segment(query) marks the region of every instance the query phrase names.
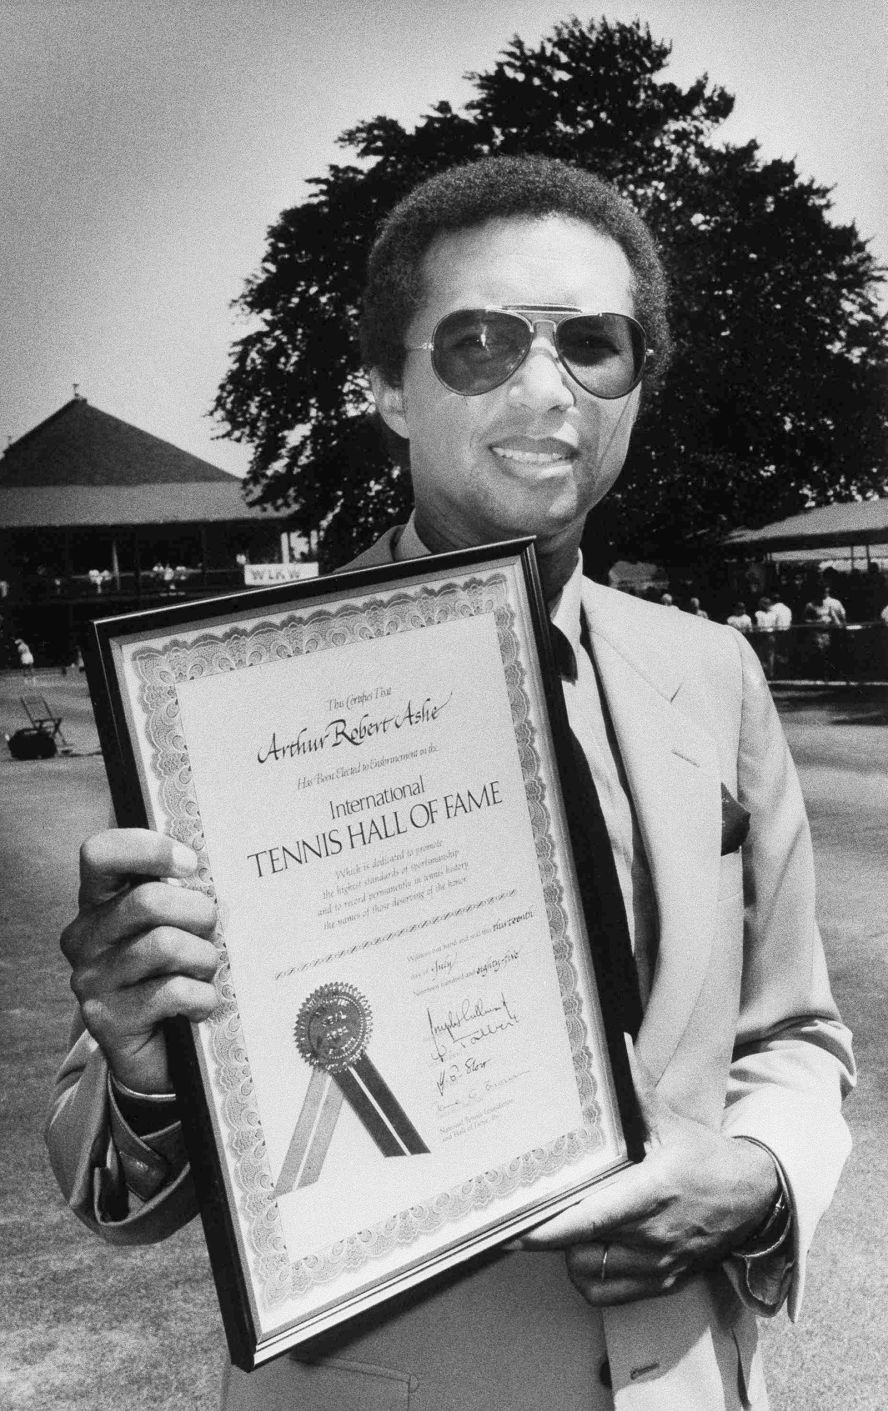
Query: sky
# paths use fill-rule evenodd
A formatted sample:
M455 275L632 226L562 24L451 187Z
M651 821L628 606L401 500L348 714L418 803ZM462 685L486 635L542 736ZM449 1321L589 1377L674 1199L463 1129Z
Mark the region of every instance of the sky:
M237 474L246 471L249 449L222 439L208 414L233 342L246 329L230 306L263 256L267 229L284 209L307 198L306 179L347 158L335 137L361 119L383 112L411 126L440 98L461 106L472 94L465 72L489 68L514 33L533 44L573 13L599 16L569 0L388 0L339 0L333 6L299 0L0 0L0 449L69 400L74 382L90 403ZM758 138L765 157L795 158L802 175L832 188L836 221L854 222L880 262L888 266L888 128L885 99L887 0L650 0L642 5L611 3L603 11L611 21L639 18L674 46L667 76L684 86L704 73L734 94L737 106L720 134L732 143Z

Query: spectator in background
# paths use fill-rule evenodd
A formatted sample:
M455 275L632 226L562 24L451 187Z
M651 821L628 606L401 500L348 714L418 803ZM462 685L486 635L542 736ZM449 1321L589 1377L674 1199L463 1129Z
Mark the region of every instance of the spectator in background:
M828 630L823 630L812 633L812 645L816 658L815 667L819 669L825 679L830 679L837 674L836 645L833 641L833 629L843 629L846 624L846 616L843 604L837 599L831 596L828 586L824 585L805 606L804 615L806 621Z
M773 600L771 609L774 616L775 621L774 625L777 630L787 630L792 624L792 612L789 606L784 602L778 591L778 596Z
M698 597L692 597L689 602L687 611L692 615L708 620L708 613L702 609L700 601Z
M30 648L26 642L19 637L14 639L14 644L18 653L19 659L19 663L25 678L30 681L34 681L34 658Z
M825 626L843 628L846 624L846 615L844 607L840 600L831 596L828 586L824 585L818 593L805 605L805 620L809 622L820 623Z
M759 600L759 605L755 612L755 631L763 635L755 645L766 676L770 680L774 677L776 655L774 633L776 629L776 618L770 597L764 596Z
M822 601L824 605L830 613L831 620L833 625L839 627L846 627L846 613L845 608L842 602L831 594L831 589L827 587Z
M736 604L732 613L726 619L727 624L733 627L746 636L752 629L752 621L746 610L745 602L741 601Z
M660 598L660 604L665 607L675 608L676 606L672 597L668 592L664 592Z

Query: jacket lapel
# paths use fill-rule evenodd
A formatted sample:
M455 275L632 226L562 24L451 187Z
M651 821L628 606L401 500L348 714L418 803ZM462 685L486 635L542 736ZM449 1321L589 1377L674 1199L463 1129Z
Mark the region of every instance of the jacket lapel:
M659 637L634 602L594 587L586 595L594 653L633 799L649 865L659 913L659 947L652 988L637 1044L638 1054L655 1079L659 1080L678 1046L698 998L707 970L717 915L721 824L720 769L715 742L673 704L681 689L681 664L677 650L671 650L668 618Z

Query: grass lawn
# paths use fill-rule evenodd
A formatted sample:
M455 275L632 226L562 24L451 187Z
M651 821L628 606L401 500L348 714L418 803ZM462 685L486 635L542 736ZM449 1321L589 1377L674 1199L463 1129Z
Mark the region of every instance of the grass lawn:
M217 1406L222 1333L202 1232L197 1222L158 1247L125 1249L107 1247L76 1220L64 1205L46 1157L41 1128L53 1074L63 1055L73 1005L66 964L58 948L59 932L70 916L76 885L76 853L79 840L107 823L109 804L83 679L38 674L37 686L64 715L63 731L77 752L71 757L36 763L13 761L0 740L0 876L0 1005L4 1017L0 1032L0 1141L5 1158L0 1165L0 1246L0 1405L7 1411L120 1411L209 1411ZM0 677L0 732L22 725L17 678Z
M41 1129L53 1073L63 1055L73 1003L57 939L74 906L77 843L108 821L108 799L84 680L38 672L37 687L61 713L74 754L46 762L14 762L0 740L0 1090L0 1140L5 1157L0 1166L0 1406L5 1411L209 1411L217 1405L223 1335L201 1230L198 1223L152 1249L106 1247L65 1209L45 1154ZM835 994L856 1035L862 1082L848 1112L856 1144L838 1198L824 1220L809 1261L808 1290L802 1323L790 1329L784 1316L762 1327L773 1411L881 1411L886 1404L888 1271L888 1186L884 1136L888 1128L888 1050L885 1040L887 935L884 881L888 831L885 700L842 696L839 701L786 698L781 706L811 811L820 885L820 911ZM18 678L0 674L0 737L23 723Z

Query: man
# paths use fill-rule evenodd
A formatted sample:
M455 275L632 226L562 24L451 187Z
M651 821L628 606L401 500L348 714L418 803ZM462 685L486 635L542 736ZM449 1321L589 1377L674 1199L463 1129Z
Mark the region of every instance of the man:
M828 584L823 584L805 606L805 620L809 622L818 623L831 627L841 628L845 627L847 619L843 603L832 595Z
M790 608L783 600L778 591L778 596L772 601L771 610L774 616L774 623L776 630L781 631L787 630L791 627L793 619L792 612Z
M758 607L755 611L754 627L756 636L755 646L767 679L772 680L775 674L776 648L774 634L777 628L777 618L770 597L764 596L760 598Z
M225 1380L226 1408L407 1408L417 1411L540 1411L540 1407L699 1411L767 1405L755 1344L755 1315L799 1308L806 1250L849 1148L838 1105L854 1078L848 1038L831 999L814 918L811 850L798 784L756 658L736 634L586 582L577 556L585 519L621 472L644 387L659 375L668 352L662 275L649 233L613 191L579 170L541 159L498 159L445 173L419 188L389 218L371 256L362 335L377 407L389 429L408 443L416 510L406 526L389 531L360 562L381 563L533 533L560 654L569 720L594 778L611 841L646 1013L637 1041L637 1088L650 1135L646 1159L607 1187L517 1242L325 1339L322 1347ZM84 848L80 914L62 936L85 1026L61 1071L48 1134L61 1187L83 1220L120 1242L161 1238L192 1214L193 1198L180 1154L160 1019L175 1012L200 1021L214 1006L212 912L202 895L144 879L187 876L195 860L171 841L138 831L101 834Z
M805 622L828 630L810 632L809 642L813 658L812 670L818 675L828 680L841 675L842 645L843 630L846 626L846 613L842 602L831 595L829 584L823 583L806 604L804 610Z
M726 619L726 624L730 626L743 635L748 635L752 629L752 620L746 609L745 602L739 601L734 607L731 614Z
M25 679L32 682L34 681L34 657L28 644L23 639L16 637L14 642L19 658L19 663Z

